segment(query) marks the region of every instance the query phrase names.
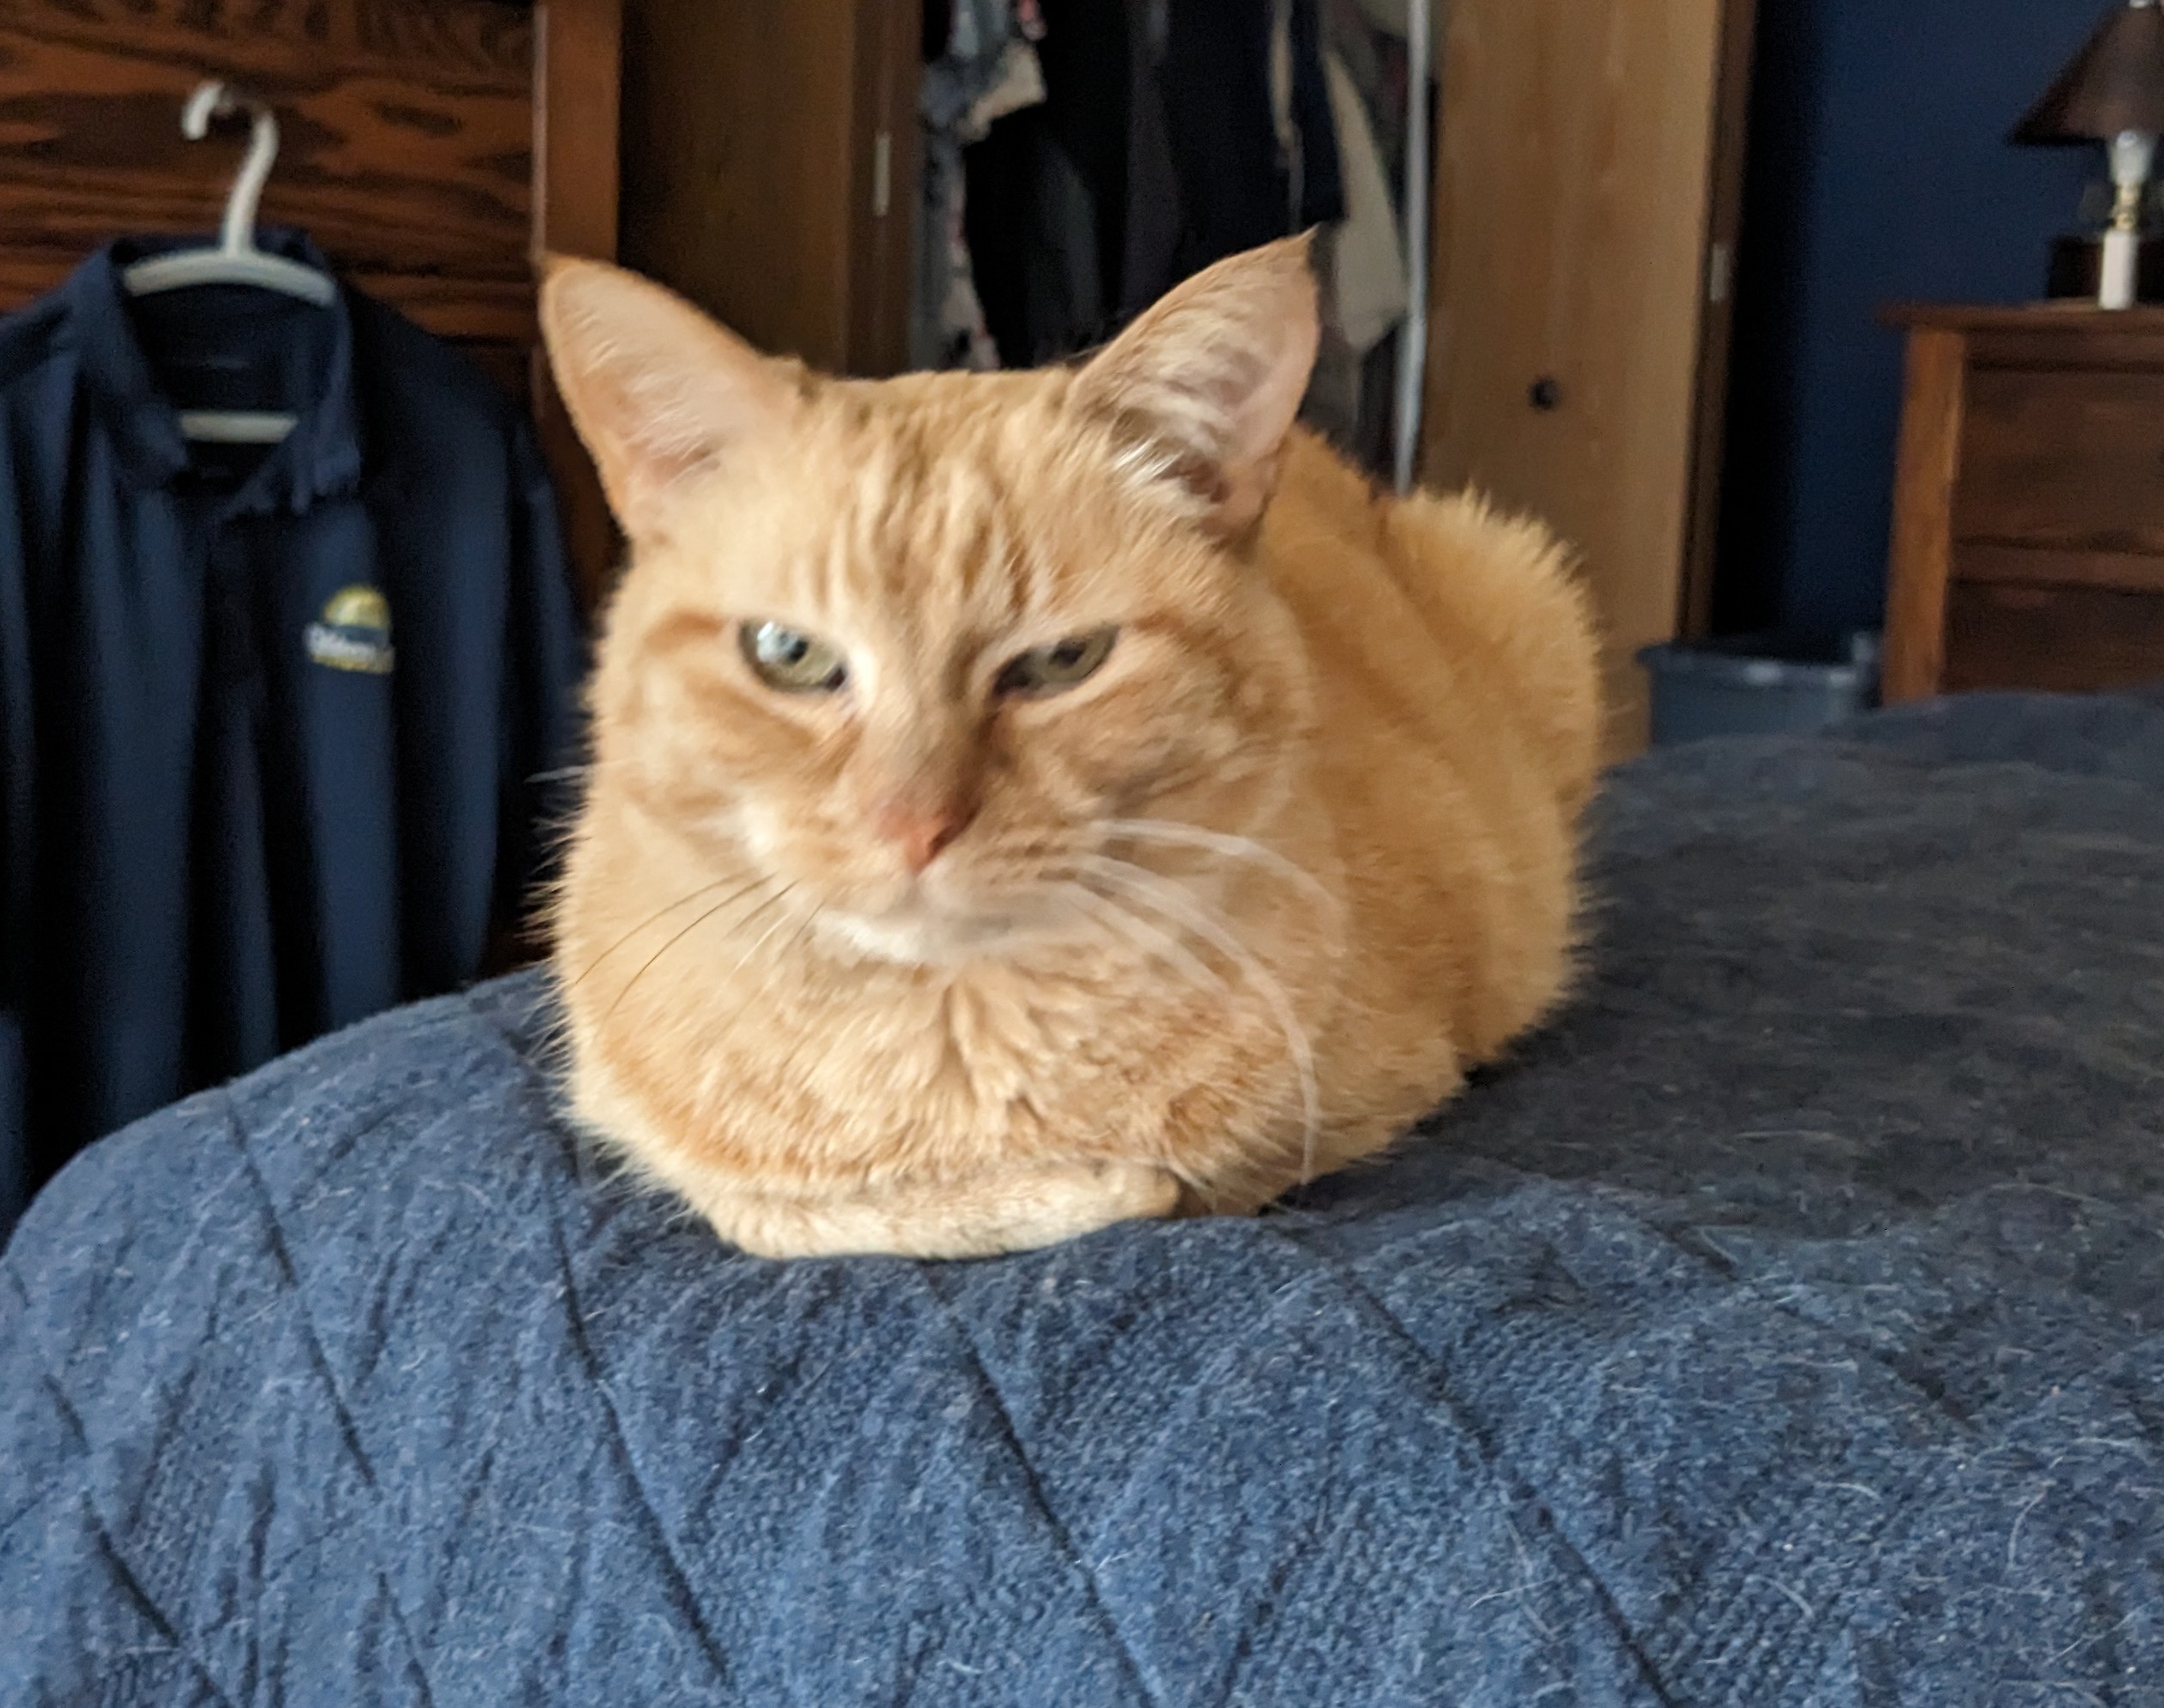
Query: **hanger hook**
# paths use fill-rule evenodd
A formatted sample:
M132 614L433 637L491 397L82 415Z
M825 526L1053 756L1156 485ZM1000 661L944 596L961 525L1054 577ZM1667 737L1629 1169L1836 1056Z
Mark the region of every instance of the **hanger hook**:
M245 112L252 119L252 142L227 199L222 226L221 249L229 256L253 251L258 203L280 150L279 128L269 105L218 80L205 80L192 91L183 111L181 128L188 140L201 140L207 136L211 118Z

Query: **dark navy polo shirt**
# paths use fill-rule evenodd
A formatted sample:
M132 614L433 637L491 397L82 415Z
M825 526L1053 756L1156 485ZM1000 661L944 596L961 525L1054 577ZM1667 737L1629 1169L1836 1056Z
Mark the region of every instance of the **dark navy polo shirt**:
M130 299L118 278L127 263L170 243L125 241L93 257L58 290L0 324L0 1232L35 1185L83 1143L190 1091L228 1077L330 1028L470 979L533 877L549 784L572 749L582 650L549 485L523 415L465 356L351 289L325 309L253 288L217 286ZM280 410L299 420L275 448L190 444L179 410ZM324 265L303 238L269 239L294 257Z

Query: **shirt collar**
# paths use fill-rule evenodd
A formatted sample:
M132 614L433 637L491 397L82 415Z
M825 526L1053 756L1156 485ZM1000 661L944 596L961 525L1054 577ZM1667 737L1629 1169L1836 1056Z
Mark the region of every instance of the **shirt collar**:
M156 237L122 239L88 257L64 287L86 375L130 479L140 487L164 487L188 465L189 451L174 406L159 390L156 377L138 337L122 276L128 264L149 256L192 246L195 239ZM238 511L306 510L317 499L349 493L358 486L363 458L352 372L352 324L343 285L322 313L329 317L326 355L314 372L314 398L297 409L295 427L247 480L231 507ZM262 228L257 240L266 250L330 273L327 259L304 234L289 229Z

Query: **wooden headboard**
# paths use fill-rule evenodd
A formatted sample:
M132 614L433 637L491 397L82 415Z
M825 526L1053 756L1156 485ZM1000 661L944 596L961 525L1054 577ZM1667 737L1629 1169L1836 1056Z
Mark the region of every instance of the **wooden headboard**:
M533 407L559 487L574 568L590 601L604 582L616 548L592 473L558 406L536 348L533 259L546 251L614 258L616 241L620 0L0 0L0 312L15 309L58 283L87 252L119 233L215 231L246 142L244 123L191 143L179 131L182 102L202 78L222 77L275 106L282 148L261 208L264 222L306 227L349 279L468 351Z

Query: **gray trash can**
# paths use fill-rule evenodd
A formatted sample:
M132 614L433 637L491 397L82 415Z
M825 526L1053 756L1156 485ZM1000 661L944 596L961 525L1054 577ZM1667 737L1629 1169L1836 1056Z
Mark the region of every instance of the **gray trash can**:
M1874 633L1860 633L1833 639L1772 633L1750 634L1703 642L1660 645L1642 649L1637 657L1651 676L1652 742L1660 747L1721 736L1809 732L1867 711L1876 701L1880 638Z

